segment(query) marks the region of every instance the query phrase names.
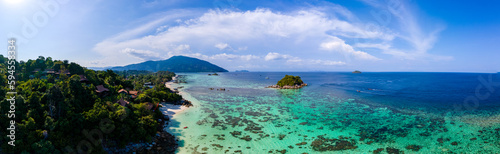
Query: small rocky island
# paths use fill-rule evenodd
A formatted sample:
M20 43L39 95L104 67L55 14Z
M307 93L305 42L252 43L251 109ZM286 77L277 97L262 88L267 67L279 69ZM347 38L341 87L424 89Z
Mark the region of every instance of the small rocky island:
M288 89L299 89L305 86L307 86L307 84L303 82L299 76L287 75L285 75L285 77L279 81L278 81L277 85L274 85L266 87L267 88Z
M351 73L361 73L361 71L357 70L356 70Z

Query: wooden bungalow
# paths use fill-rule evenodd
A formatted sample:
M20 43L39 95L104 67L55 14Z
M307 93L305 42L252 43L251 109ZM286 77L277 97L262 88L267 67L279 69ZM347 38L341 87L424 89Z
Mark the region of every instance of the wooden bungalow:
M69 76L70 74L71 73L67 70L64 71L60 70L60 71L55 73L56 75L65 74Z
M96 91L98 95L102 97L103 96L105 96L109 93L109 89L105 88L103 85L100 85L96 86L97 90Z
M132 90L128 91L125 89L121 89L117 92L120 94L124 94L128 95L133 99L137 98L137 97L139 93L139 91L134 91Z
M128 92L132 99L133 97L133 99L137 98L137 97L139 93L139 91L130 91Z
M41 71L41 69L37 68L33 71L31 72L33 73L37 73Z
M126 107L129 103L129 102L125 100L123 98L119 100L115 103L117 103L122 106Z
M55 70L53 69L46 69L44 72L44 74L55 74Z
M89 84L91 82L83 75L79 75L80 77L80 82L83 83Z
M124 89L120 89L118 92L119 94L123 94L128 95L128 91Z

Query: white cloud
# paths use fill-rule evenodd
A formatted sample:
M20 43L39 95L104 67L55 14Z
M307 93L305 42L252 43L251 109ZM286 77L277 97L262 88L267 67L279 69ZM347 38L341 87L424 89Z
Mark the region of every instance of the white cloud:
M268 61L275 60L286 60L287 63L292 63L295 65L331 65L344 65L347 63L340 61L323 60L315 59L304 59L297 57L292 56L284 54L274 53L276 52L269 52L264 58L264 60Z
M323 60L311 60L311 63L315 64L326 65L331 65L329 66L336 65L345 65L346 63L341 61L337 61Z
M288 59L292 57L292 56L284 54L280 54L275 52L271 52L269 53L263 58L267 61L273 60L277 60Z
M391 46L389 44L379 43L357 43L353 45L354 47L361 48L374 48L384 50L388 50Z
M317 8L311 8L309 9L286 13L274 12L268 9L258 9L251 11L240 12L236 11L210 11L197 18L193 18L173 25L165 25L165 22L171 20L178 20L174 14L167 17L163 17L138 27L139 28L128 30L95 45L94 50L100 53L104 56L112 57L116 56L116 51L122 50L127 48L153 52L166 57L174 55L187 55L195 53L200 53L206 55L214 55L221 54L220 51L233 51L241 52L242 55L263 55L262 50L267 50L262 44L273 42L273 48L296 50L296 53L302 53L299 50L309 49L308 45L319 44L330 39L332 34L350 38L359 38L381 40L388 40L392 34L381 31L363 31L363 25L350 23L351 22L341 20L326 14ZM275 52L268 54L263 58L267 61L278 59L286 59L291 62L298 62L302 60L298 59L290 59L291 55L287 54L280 55ZM310 59L315 59L312 54L297 54L293 57L304 57ZM155 34L140 36L148 31L148 29L159 32ZM344 9L341 14L353 18L351 13ZM327 53L316 52L316 54L325 54L319 56L326 57L332 57ZM363 55L363 53L353 52L356 55L362 56L370 58L370 55ZM228 60L232 59L230 55L223 55ZM214 45L218 50L210 50L210 45L213 49ZM238 47L236 50L231 45ZM128 54L130 56L136 58L136 56ZM134 61L124 61L129 63Z
M239 47L238 50L240 51L247 50L249 48L246 46L244 47Z
M248 61L256 59L260 59L260 57L253 55L238 55L222 53L223 54L218 54L208 57L208 59L217 60L231 60L229 61L236 60L241 60Z
M156 29L156 33L162 32L166 30L167 28L168 30L168 26L166 25L162 26L161 26Z
M226 43L219 43L214 46L220 50L223 50L229 47L230 46Z
M346 42L336 37L331 37L331 38L328 42L324 42L320 44L320 49L330 51L336 51L341 53L345 55L349 55L357 59L364 60L382 60L369 54L365 52L353 50L355 49L351 46L345 43Z
M158 53L146 50L139 50L128 48L121 50L122 53L125 53L131 56L138 58L142 60L154 60L161 59L159 54Z
M438 57L425 52L431 48L437 37L419 37L407 36L395 30L388 30L386 27L366 24L358 20L356 16L347 9L335 4L332 8L315 7L305 8L289 12L279 12L266 9L259 9L247 11L211 10L191 19L179 19L177 14L166 17L161 17L107 39L95 45L94 50L101 54L108 59L116 59L123 64L138 62L137 59L149 59L153 57L145 57L143 53L128 53L124 55L116 55L118 51L129 48L140 51L147 51L151 55L156 55L167 58L174 55L183 55L196 57L219 63L222 67L268 65L275 65L279 67L294 64L308 65L310 67L330 66L334 65L338 66L351 64L351 59L369 62L383 60L378 57L382 54L389 54L397 58L414 59L424 58L435 59L447 59L447 57ZM396 48L392 45L395 39L411 40L411 44L416 47L410 50ZM424 38L419 42L415 42L416 38ZM231 51L239 54L226 54ZM288 51L286 52L267 52L271 51ZM278 60L282 60L287 63L279 63ZM335 54L342 53L344 57ZM158 32L153 34L149 32Z

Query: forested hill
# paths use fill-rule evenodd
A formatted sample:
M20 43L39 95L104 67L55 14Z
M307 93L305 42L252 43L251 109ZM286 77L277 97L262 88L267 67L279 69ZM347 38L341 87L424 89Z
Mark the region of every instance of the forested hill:
M122 148L131 143L152 143L158 131L163 131L162 122L166 119L158 108L160 102L178 102L183 98L165 87L164 83L170 81L175 74L167 71L149 72L116 72L111 70L97 71L87 69L75 63L64 60L54 60L50 57L41 56L33 60L15 62L15 71L7 71L8 60L0 54L0 129L0 153L75 153L111 153L102 147L115 148ZM14 105L6 99L7 85L7 75L15 76L16 92ZM11 127L11 120L15 121L15 140L6 136L14 133L5 129ZM15 142L15 146L10 146L7 142ZM91 133L91 140L86 132ZM82 142L91 144L82 144Z
M195 58L188 57L182 56L174 56L166 60L154 61L148 61L136 64L126 65L128 66L114 67L110 69L115 70L144 70L156 72L157 71L181 72L228 72L227 70L216 65L210 63L206 61Z

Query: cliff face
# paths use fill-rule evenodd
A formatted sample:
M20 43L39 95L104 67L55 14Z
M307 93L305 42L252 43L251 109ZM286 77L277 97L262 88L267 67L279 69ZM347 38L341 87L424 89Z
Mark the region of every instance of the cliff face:
M114 67L110 69L115 70L120 70L118 71L127 70L144 70L156 72L157 71L183 72L228 72L227 70L218 66L213 64L206 61L195 58L188 57L182 56L174 56L166 60L156 61L148 61L136 64L129 65L120 67Z

